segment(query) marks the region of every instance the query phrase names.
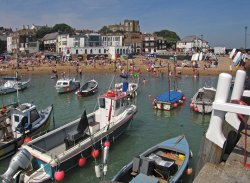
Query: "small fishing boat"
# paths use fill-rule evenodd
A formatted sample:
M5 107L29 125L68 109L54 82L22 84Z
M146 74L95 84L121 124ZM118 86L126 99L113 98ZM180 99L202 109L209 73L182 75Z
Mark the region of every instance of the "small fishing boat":
M184 100L185 100L185 96L183 94L180 90L170 90L170 91L162 93L162 94L156 97L153 101L153 107L156 109L168 111L172 109L177 107L179 105L183 104Z
M98 88L98 85L97 80L96 82L93 78L92 80L88 81L82 86L79 89L76 93L78 96L83 96L83 97L91 95L97 92Z
M174 66L174 89L172 90L170 90L170 74L171 72L169 68L169 63L168 65L168 71L169 75L168 78L168 91L161 94L154 99L152 105L153 103L153 108L156 109L168 111L174 108L175 108L179 107L177 106L183 104L186 99L186 98L183 94L181 90L178 90L176 84L177 86L176 77L176 70ZM174 59L175 61L175 58Z
M35 135L46 130L50 122L50 115L51 117L53 107L50 106L43 110L38 111L35 105L30 103L23 103L23 104L12 106L10 112L11 116L9 119L8 115L5 115L5 119L0 123L0 160L12 155L16 153L18 149L24 142L26 138L26 141L31 138Z
M0 94L6 94L16 92L18 89L19 91L23 90L27 88L28 84L30 81L30 79L23 81L19 80L15 77L9 77L4 79L5 81L0 87Z
M212 103L213 103L215 98L216 90L214 87L203 87L199 89L195 95L194 95L192 100L190 106L195 112L206 113L211 113L212 111Z
M37 138L22 146L22 150L13 157L11 162L7 171L2 177L5 182L12 179L14 174L15 174L20 166L23 170L18 177L25 182L42 182L48 180L62 180L64 176L64 172L68 171L72 168L79 165L83 166L85 163L87 158L93 157L95 158L99 154L98 150L102 148L102 144L108 140L113 141L123 133L129 125L137 111L136 105L130 105L126 95L122 92L113 91L109 91L98 97L98 102L99 108L95 111L87 115L85 110L81 117L75 120L45 134ZM30 167L24 166L29 164L33 164ZM22 160L21 164L17 164Z
M139 84L139 74L128 75L126 74L127 77L126 78L124 74L119 76L124 79L125 79L124 81L119 83L115 83L115 90L122 92L125 92L126 93L128 97L133 98L136 96L137 96L137 92Z
M190 149L187 141L184 135L182 135L165 141L155 146L150 148L138 156L134 157L133 161L126 165L116 174L112 180L114 182L124 182L128 183L129 182L133 183L152 182L168 182L173 183L178 182L181 178L183 174L188 167L189 160L190 156Z
M67 78L64 78L57 80L57 82L55 86L56 89L59 94L64 93L66 93L77 90L79 87L80 89L80 81L79 81L74 78L75 79Z

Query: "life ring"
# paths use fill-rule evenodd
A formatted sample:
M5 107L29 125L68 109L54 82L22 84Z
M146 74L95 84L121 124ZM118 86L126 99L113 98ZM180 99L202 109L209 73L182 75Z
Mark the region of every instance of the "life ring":
M115 97L117 93L114 91L108 91L107 94L108 97Z

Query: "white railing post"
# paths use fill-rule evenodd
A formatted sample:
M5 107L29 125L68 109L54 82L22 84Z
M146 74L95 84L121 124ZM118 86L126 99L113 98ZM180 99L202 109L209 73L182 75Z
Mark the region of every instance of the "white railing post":
M217 110L213 110L211 117L210 122L208 129L206 133L206 138L217 145L222 149L226 140L225 136L223 134L222 129L225 113L224 111ZM219 76L218 84L217 85L217 89L214 102L221 103L226 103L226 102L228 98L231 84L232 76L229 74L225 73L221 73Z
M240 100L242 95L243 95L245 79L246 77L246 72L242 70L238 70L236 74L235 81L231 97L231 100ZM236 113L227 112L225 116L225 120L233 127L237 130L239 130L239 129L241 122L238 117Z

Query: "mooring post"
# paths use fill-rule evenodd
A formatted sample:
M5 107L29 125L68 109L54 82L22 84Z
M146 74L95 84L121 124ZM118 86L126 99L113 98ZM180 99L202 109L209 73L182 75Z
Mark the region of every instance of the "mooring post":
M240 100L243 94L244 89L244 85L246 76L246 72L242 70L238 70L236 74L235 81L231 97L231 100ZM227 112L225 116L225 120L233 127L237 130L239 130L241 122L238 117L236 113Z
M213 110L212 113L209 126L205 136L202 141L199 153L199 157L195 173L197 175L201 168L203 167L206 162L219 163L221 159L223 151L224 144L226 140L225 136L224 136L222 131L224 118L226 112L217 110ZM230 74L225 73L221 73L219 76L215 98L215 102L220 103L226 103L227 100L229 95L232 77Z
M225 140L226 140L222 132L223 123L225 114L225 111L223 111L213 110L211 117L209 126L206 134L206 138L221 148L223 148ZM231 75L224 73L223 73L219 75L219 81L218 79L217 89L214 102L222 103L226 103L229 95L232 77Z

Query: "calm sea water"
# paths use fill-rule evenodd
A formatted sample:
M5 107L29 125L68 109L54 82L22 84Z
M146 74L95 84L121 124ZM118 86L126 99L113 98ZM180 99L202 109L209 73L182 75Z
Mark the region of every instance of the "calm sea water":
M183 134L186 136L194 156L191 160L190 166L195 170L196 162L202 136L208 127L210 115L195 114L189 109L190 99L198 89L206 84L217 87L217 77L213 76L200 76L198 79L191 76L181 76L178 80L178 86L183 92L187 98L186 102L180 108L170 111L156 111L152 109L152 102L148 97L150 94L153 98L168 89L168 80L166 76L158 77L143 74L140 79L144 78L148 81L145 86L141 81L139 88L137 97L134 101L138 108L138 112L133 119L132 123L124 134L112 144L111 148L107 179L111 179L124 165L131 161L133 157L144 151L148 148L164 140ZM99 93L93 96L82 98L78 97L73 93L58 95L54 87L56 80L50 79L50 75L35 75L31 76L31 82L29 88L19 93L20 102L29 102L33 101L40 110L52 104L54 105L54 112L55 126L60 126L79 117L86 108L87 113L94 111L97 101L97 95L105 92L108 88L113 78L113 74L90 74L82 76L82 82L95 78L99 83ZM95 176L94 167L94 162L90 159L88 163L83 169L77 167L66 173L65 178L63 182L70 182L74 183L85 182L100 182ZM0 97L0 103L8 104L16 100L16 94L9 94ZM11 158L9 158L0 162L0 174L5 172ZM192 175L190 176L185 176L183 182L192 182Z

